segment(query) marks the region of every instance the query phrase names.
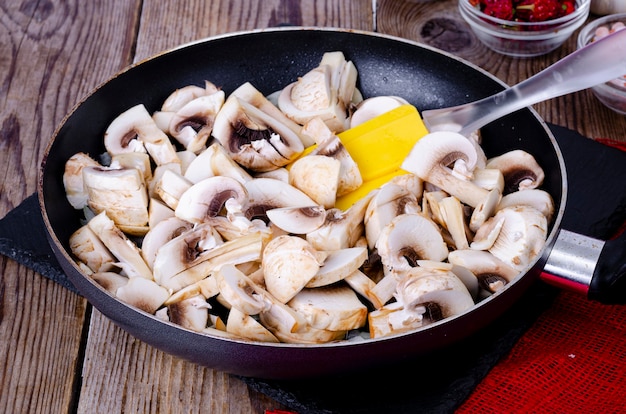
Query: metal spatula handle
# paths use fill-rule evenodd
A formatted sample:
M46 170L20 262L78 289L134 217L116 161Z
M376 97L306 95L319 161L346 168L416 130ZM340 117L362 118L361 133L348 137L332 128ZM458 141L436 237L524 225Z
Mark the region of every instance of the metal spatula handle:
M499 93L477 101L455 107L422 111L422 117L429 131L450 130L466 135L499 118L515 111L549 99L588 88L626 75L626 29L617 31L578 50L524 81Z

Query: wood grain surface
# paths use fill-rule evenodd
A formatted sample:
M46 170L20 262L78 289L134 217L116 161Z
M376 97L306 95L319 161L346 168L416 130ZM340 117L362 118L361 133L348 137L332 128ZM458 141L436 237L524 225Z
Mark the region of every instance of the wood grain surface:
M574 50L575 36L552 54L533 59L511 59L488 51L471 33L456 11L456 1L382 0L324 0L306 1L284 0L194 0L183 2L168 0L82 1L72 0L0 1L0 173L4 176L0 189L0 217L4 215L36 190L37 170L48 141L64 116L94 88L128 65L184 43L223 33L284 25L321 26L373 30L430 44L467 59L510 84L519 82ZM0 412L13 413L189 413L202 412L255 413L288 408L252 390L235 377L174 358L131 337L91 307L83 299L9 259L0 258ZM534 106L546 121L572 128L589 137L606 137L626 141L626 118L603 107L587 90Z

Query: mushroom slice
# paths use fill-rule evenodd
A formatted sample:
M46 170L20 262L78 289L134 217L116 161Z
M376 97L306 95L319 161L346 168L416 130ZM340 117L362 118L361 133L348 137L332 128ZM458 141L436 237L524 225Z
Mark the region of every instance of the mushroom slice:
M490 190L487 197L475 207L471 214L468 226L470 230L476 232L484 224L486 220L494 215L502 198L501 189L495 188Z
M200 294L204 299L208 299L212 297L217 296L220 292L216 279L211 274L210 276L191 284L180 290L172 294L164 304L166 306L192 297Z
M349 286L343 285L334 285L312 289L308 288L303 289L290 300L287 304L297 312L301 314L310 326L317 329L336 331L345 331L359 328L365 325L368 311L366 306L359 300L356 294Z
M215 93L198 97L192 100L176 111L169 124L169 133L189 151L196 153L204 149L206 143L212 132L215 117L224 103L225 99L225 94L221 89Z
M374 291L376 284L373 280L360 270L357 270L343 279L353 290L366 299L377 309L381 308L392 296L393 291L384 301Z
M451 197L446 197L439 202L440 211L441 211L445 225L453 240L455 249L467 249L469 246L467 235L464 213L463 212L463 207L458 199L455 197L449 196Z
M500 170L504 176L505 186L504 195L511 192L539 187L543 182L545 176L543 170L531 154L522 150L513 150L498 156L487 160L486 168L495 168Z
M73 155L66 161L63 176L63 182L67 199L70 204L76 209L81 209L87 206L89 196L87 190L85 189L83 177L83 169L86 167L101 167L101 165L87 154L82 152L80 152Z
M161 108L161 111L175 113L189 102L197 98L207 94L207 88L194 85L187 85L172 92L164 101Z
M368 250L364 247L354 247L337 250L329 251L327 256L324 262L315 275L310 279L306 285L307 288L313 288L330 285L339 281L345 278L359 269L368 257Z
M160 172L153 181L154 189L154 193L169 207L174 210L176 209L182 196L193 184L174 169L166 168L158 171Z
M295 159L304 149L301 139L296 133L283 123L254 106L242 100L234 95L230 95L216 117L213 129L214 136L237 163L253 171L269 171L286 165Z
M171 217L162 221L161 221L151 228L144 237L141 247L141 252L142 256L150 268L153 269L153 264L157 254L158 249L163 245L185 232L189 231L193 227L192 223L183 220L176 217Z
M231 308L235 308L247 315L255 315L267 309L267 305L261 296L257 293L260 289L254 282L232 264L227 264L216 269L212 276L216 278L221 295L229 304Z
M69 246L72 252L80 262L84 263L92 272L100 272L107 271L113 268L115 263L115 258L96 234L88 225L83 225L70 236L69 241Z
M301 207L312 206L318 204L300 190L283 181L270 178L255 178L243 184L248 196L246 201L242 204L242 212L249 220L259 219L267 221L266 211L270 209L288 207Z
M353 128L367 121L392 110L398 107L409 103L405 99L397 96L376 96L364 100L358 104L350 119L350 128Z
M252 179L249 173L243 169L240 165L236 163L222 146L217 142L215 142L197 156L190 164L184 174L186 178L195 184L205 178L213 176L226 176L237 180L242 184Z
M302 191L314 200L316 204L321 205L326 208L330 208L334 207L337 195L341 165L340 161L336 159L322 155L308 155L293 162L289 171L289 183Z
M372 198L379 190L375 190L351 206L348 210L344 211L334 208L327 210L326 215L325 223L317 229L311 232L306 234L306 240L314 247L319 250L325 250L330 251L353 247L364 231L363 221L367 207Z
M497 239L504 224L505 216L501 215L496 219L492 217L478 228L470 245L470 248L474 250L487 250L491 248Z
M319 228L325 221L326 211L322 206L312 205L313 206L295 207L287 207L271 209L266 211L267 216L271 222L281 229L292 234L305 234L313 231Z
M402 214L393 219L382 231L376 245L377 249L382 261L386 275L402 273L413 268L420 259L439 261L445 260L448 255L448 249L439 230L434 222L419 214Z
M504 216L503 225L496 240L493 245L489 250L492 254L510 266L519 271L523 270L527 266L538 256L545 244L548 231L547 219L541 212L530 206L517 206L515 207L509 207L499 210L491 220L497 220Z
M117 273L105 271L106 272L97 272L90 275L92 279L111 294L116 295L117 290L123 286L127 284L130 279Z
M167 254L162 254L162 251L169 243L160 249L155 260L155 279L160 280L162 285L176 292L205 278L218 268L226 264L238 264L261 260L262 249L266 241L266 236L260 232L246 235L226 242L206 251L202 251L191 260L182 258L178 256L173 256L173 261L184 269L176 274L169 269L167 273L160 270L159 258L164 261L168 260ZM188 251L194 254L194 247L190 245Z
M111 123L105 132L104 143L106 150L112 155L128 152L148 152L157 165L180 162L176 154L176 150L170 141L168 136L158 127L149 113L143 104L139 104L118 115Z
M480 287L491 294L496 292L512 281L520 272L503 262L487 251L465 250L457 250L450 253L448 258L449 262L467 269L472 272L477 280Z
M540 211L546 218L548 222L551 222L555 209L554 203L553 199L549 193L540 189L529 189L522 191L516 191L503 196L496 209L499 209L522 205L530 206Z
M472 207L476 207L488 197L488 191L478 186L468 179L459 178L459 175L471 175L477 160L476 149L466 137L458 133L447 131L438 131L426 135L418 141L402 164L401 168L418 176L422 179L445 191L450 195L457 197L460 201ZM454 174L450 166L454 164L454 170L463 172Z
M169 218L174 217L174 210L172 209L160 200L155 198L150 198L148 209L149 217L148 227L152 228L162 221Z
M226 331L232 334L251 340L263 342L278 343L279 341L272 333L254 318L233 307L229 312L226 324Z
M484 189L489 190L497 189L501 194L504 190L505 185L504 176L501 170L494 168L476 168L473 172L473 176L472 180L475 184Z
M406 213L416 213L420 210L417 198L414 193L399 185L391 183L387 183L386 185L382 186L375 196L372 198L367 207L364 218L365 232L369 248L373 249L383 228L389 224L396 216Z
M461 313L474 306L473 298L461 280L453 272L442 269L416 267L405 273L403 277L397 284L396 300L403 305L405 312L422 315L425 320L424 325L444 319Z
M142 175L139 170L133 168L111 169L99 167L84 167L83 172L84 184L89 196L88 205L96 214L106 211L108 216L119 226L138 227L147 227L148 221L148 193Z
M209 320L209 313L208 311L211 307L202 295L196 295L191 297L172 303L167 306L168 310L169 320L174 323L183 327L197 332L201 332L207 327Z
M125 285L118 288L116 292L116 297L126 303L142 310L153 315L163 304L170 295L167 289L160 286L152 280L141 278L131 278Z
M151 280L153 279L152 272L141 255L140 249L123 233L107 215L106 212L102 212L91 219L88 223L89 228L95 233L102 242L118 261L115 266L121 267L124 273L130 278L139 277Z
M262 265L266 288L280 303L286 303L298 293L317 273L326 258L326 254L316 250L305 240L296 236L283 235L273 239L268 243L263 252Z
M398 302L393 302L369 313L368 317L368 321L370 338L379 338L389 336L406 332L420 328L423 324L423 315L419 313L405 311L402 303Z
M304 125L301 133L311 135L315 140L318 145L308 155L323 155L337 159L340 163L340 170L336 196L340 197L349 193L359 188L362 184L363 180L358 166L338 137L334 134L320 118L313 118Z
M154 277L157 282L163 286L167 286L165 281L186 269L196 264L201 261L215 256L214 249L224 243L218 232L209 223L202 223L178 235L159 247L153 260Z
M336 331L317 329L305 324L296 331L292 332L271 326L265 313L261 314L261 315L261 320L264 325L268 326L268 328L280 341L286 343L309 344L320 344L345 339L347 331Z
M120 168L133 169L137 169L143 178L144 183L150 182L152 178L152 173L150 157L147 153L133 152L131 153L124 153L111 156L111 160L109 168L116 169Z
M241 204L247 199L247 192L241 183L233 178L222 176L213 176L205 179L193 185L182 194L175 210L175 215L184 220L194 223L200 223L218 215L222 210L227 200L234 199Z

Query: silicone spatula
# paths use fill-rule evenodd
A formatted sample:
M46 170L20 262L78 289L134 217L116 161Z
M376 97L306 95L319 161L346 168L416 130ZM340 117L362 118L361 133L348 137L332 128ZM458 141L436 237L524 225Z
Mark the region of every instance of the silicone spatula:
M503 116L542 101L585 89L618 78L626 73L626 28L597 40L569 55L529 78L492 96L470 103L449 108L422 111L421 117L416 108L410 105L404 105L339 134L340 139L359 167L363 180L363 185L355 191L337 199L336 207L346 209L372 190L381 186L394 176L404 173L399 167L416 142L429 132L448 130L466 135Z

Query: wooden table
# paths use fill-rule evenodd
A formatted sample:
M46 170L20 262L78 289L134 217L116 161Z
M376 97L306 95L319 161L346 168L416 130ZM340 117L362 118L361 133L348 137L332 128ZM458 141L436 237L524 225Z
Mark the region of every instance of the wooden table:
M457 13L455 0L320 0L302 1L192 0L184 2L160 0L41 1L37 2L4 0L0 9L0 160L3 180L0 190L0 217L36 191L37 169L48 141L66 113L95 87L126 66L183 43L222 33L283 25L329 26L382 32L428 43L467 59L513 85L575 50L575 35L557 52L533 59L511 59L491 52L479 43ZM5 257L0 258L0 412L76 412L260 412L287 408L252 390L235 377L174 358L136 340L112 324L82 298ZM606 109L586 90L534 106L546 121L574 129L589 137L608 137L626 142L626 118Z

